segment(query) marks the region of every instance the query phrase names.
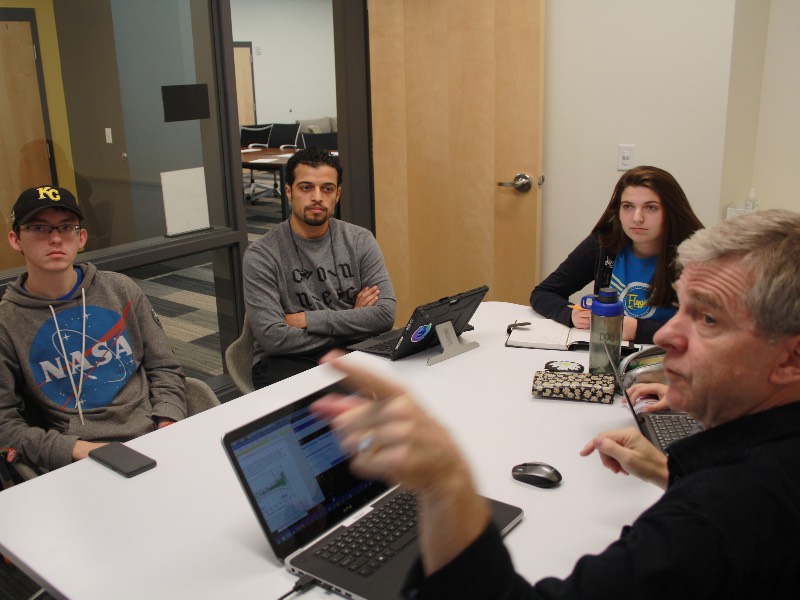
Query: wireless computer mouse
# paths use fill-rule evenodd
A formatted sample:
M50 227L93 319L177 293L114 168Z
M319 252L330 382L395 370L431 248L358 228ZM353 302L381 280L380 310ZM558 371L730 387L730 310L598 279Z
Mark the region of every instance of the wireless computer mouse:
M537 487L546 488L552 487L560 483L562 476L557 469L545 463L537 462L526 462L513 467L511 474L514 479Z

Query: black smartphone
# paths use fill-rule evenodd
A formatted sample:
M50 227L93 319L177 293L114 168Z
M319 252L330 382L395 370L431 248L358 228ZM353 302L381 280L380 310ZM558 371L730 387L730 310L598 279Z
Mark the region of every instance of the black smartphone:
M99 462L109 468L126 477L132 477L155 467L157 463L155 460L119 442L111 442L101 447L94 449L89 452L89 457Z

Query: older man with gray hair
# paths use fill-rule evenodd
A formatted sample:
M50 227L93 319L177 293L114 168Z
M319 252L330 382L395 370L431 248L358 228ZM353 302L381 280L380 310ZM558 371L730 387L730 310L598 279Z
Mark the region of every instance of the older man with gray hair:
M793 546L800 537L800 214L783 210L770 210L746 215L699 231L679 246L678 312L656 335L655 342L666 349L665 368L669 381L668 402L674 409L688 411L705 429L672 445L664 457L633 428L599 434L580 452L585 456L597 451L604 465L616 472L633 474L665 489L665 494L600 555L582 557L566 579L546 578L532 586L515 572L485 504L477 495L464 458L442 427L423 411L401 387L344 364L338 366L357 390L375 395L379 402L332 396L319 401L315 409L333 419L345 448L358 453L352 467L362 475L388 479L419 491L421 562L407 580L408 598L482 598L648 598L796 598L800 592L800 555Z

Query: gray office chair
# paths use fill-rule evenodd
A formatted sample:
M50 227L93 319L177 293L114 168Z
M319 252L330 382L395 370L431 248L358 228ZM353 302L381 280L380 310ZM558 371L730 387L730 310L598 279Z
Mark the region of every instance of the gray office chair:
M235 384L242 394L247 394L255 390L252 378L253 352L253 347L255 340L254 336L246 315L245 314L243 325L243 330L240 336L232 343L228 347L225 352L225 362L228 372Z
M220 401L210 386L200 379L186 377L187 409L187 416L190 417L203 411L220 405Z
M42 473L37 472L34 468L25 463L19 462L20 463L15 463L14 467L18 474L22 479L26 480L32 479Z
M254 124L240 127L240 146L243 148L250 148L267 147L271 130L271 124ZM244 195L245 203L257 204L257 200L260 196L267 195L274 195L274 185L270 186L266 182L265 176L261 174L257 175L255 171L250 168L250 180L244 191ZM260 184L259 180L265 182Z

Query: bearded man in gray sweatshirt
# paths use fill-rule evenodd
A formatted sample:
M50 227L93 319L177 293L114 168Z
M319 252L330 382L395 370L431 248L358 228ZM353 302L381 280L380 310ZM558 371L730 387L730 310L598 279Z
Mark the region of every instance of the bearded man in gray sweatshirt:
M247 318L255 337L253 379L255 387L260 388L316 366L319 358L332 348L342 347L388 330L395 324L396 300L380 248L370 231L332 217L341 195L342 168L337 156L323 150L309 149L296 152L287 162L285 191L291 206L291 217L268 232L248 248L244 260L244 288Z
M14 448L22 461L40 471L51 470L86 457L89 451L111 441L126 441L182 419L187 415L184 375L148 299L133 281L122 274L100 271L90 263L74 264L77 254L85 245L88 233L82 227L83 213L73 194L66 189L44 185L23 191L13 208L8 243L25 257L27 271L7 288L0 304L0 447Z

